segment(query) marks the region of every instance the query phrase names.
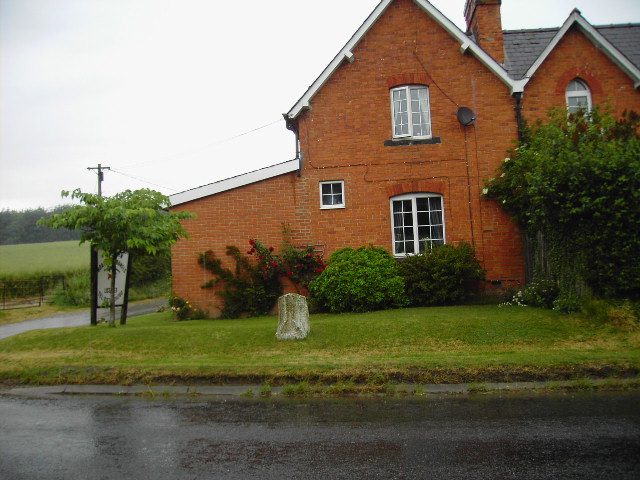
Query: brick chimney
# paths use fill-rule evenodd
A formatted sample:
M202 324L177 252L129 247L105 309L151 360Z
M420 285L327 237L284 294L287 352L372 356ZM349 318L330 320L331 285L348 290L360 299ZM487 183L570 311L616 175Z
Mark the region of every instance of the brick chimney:
M467 27L467 34L472 33L477 44L495 60L499 63L504 63L504 49L500 9L502 0L467 0L465 6L464 11Z

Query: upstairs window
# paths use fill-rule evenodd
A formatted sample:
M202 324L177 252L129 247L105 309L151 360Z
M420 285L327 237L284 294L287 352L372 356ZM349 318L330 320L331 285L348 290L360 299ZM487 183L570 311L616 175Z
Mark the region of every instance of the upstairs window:
M585 112L590 112L591 108L591 96L590 91L586 83L579 79L575 79L568 84L566 91L566 102L568 111L570 114L574 114L581 110Z
M320 182L320 203L321 209L326 209L345 208L344 181L328 181L326 182Z
M408 85L393 88L390 92L391 96L391 108L392 118L393 138L432 138L429 99L429 91L428 87L419 85Z
M395 256L404 256L418 253L445 243L445 227L442 195L422 193L403 195L391 198L391 208L393 243L393 252Z

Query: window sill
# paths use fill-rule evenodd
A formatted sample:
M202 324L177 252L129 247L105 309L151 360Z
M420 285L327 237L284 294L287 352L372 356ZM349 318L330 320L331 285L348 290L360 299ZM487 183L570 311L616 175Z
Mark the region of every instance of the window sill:
M346 206L343 204L339 205L329 206L321 206L320 209L323 210L327 210L344 209Z
M436 144L441 144L441 137L434 137L427 139L400 139L384 140L384 146L392 146L390 147L397 146L415 145Z

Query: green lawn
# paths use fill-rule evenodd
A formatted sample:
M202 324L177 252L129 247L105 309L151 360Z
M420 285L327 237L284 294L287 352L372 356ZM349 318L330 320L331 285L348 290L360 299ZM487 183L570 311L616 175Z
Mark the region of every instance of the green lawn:
M17 278L23 278L30 275L42 275L62 273L89 267L90 257L88 244L79 245L77 240L72 241L11 245L0 245L0 278L12 277Z
M375 378L422 383L578 378L590 375L610 376L636 374L640 371L640 332L617 332L606 325L597 325L577 315L565 315L533 308L485 306L465 306L393 310L362 314L311 316L312 332L305 341L276 341L277 317L236 320L206 320L174 322L168 312L130 319L127 326L110 329L104 326L35 331L0 340L0 377L6 382L39 383L120 383L182 381L325 381L370 381Z

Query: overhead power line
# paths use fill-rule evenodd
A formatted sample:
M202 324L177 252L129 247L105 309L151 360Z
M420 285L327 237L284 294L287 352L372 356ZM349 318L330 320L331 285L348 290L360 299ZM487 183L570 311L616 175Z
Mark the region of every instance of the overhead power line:
M271 126L283 121L284 121L283 117L277 120L227 138L206 144L199 147L167 156L160 160L151 160L139 163L118 167L121 169L127 169L174 160L178 158L195 154L200 152L223 144Z
M141 178L136 176L131 175L112 169L111 170L111 171L117 174L136 180L144 183L150 185L167 190L173 191L174 192L178 192L179 190L169 187L160 185Z

